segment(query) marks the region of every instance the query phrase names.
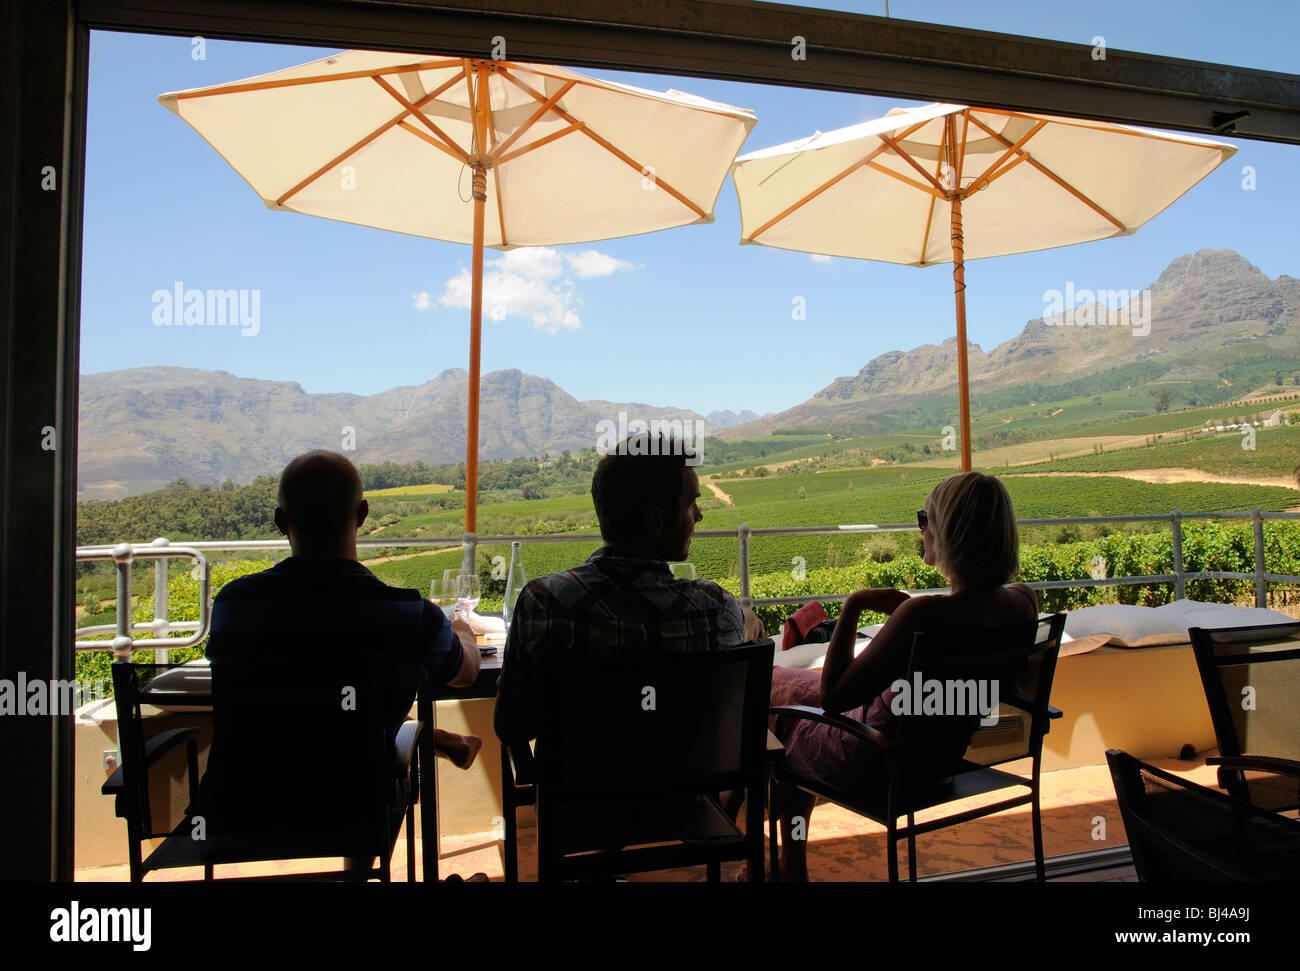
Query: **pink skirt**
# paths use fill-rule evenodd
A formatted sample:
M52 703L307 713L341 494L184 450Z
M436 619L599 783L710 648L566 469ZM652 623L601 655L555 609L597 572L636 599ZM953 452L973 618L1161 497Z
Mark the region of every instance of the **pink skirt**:
M794 776L852 791L878 790L887 786L886 767L880 749L832 726L806 720L781 719L772 717L770 728L785 745L785 765ZM772 706L795 705L821 707L821 670L806 670L776 666L773 670L771 700ZM887 732L888 728L880 716L885 711L876 699L864 716L864 706L845 712L845 716Z

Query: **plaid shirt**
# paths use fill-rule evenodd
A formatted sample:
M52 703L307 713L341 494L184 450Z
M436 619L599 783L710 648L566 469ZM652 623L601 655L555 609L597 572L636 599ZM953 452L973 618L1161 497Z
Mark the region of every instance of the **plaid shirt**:
M575 651L591 656L657 651L696 652L736 646L744 642L744 620L739 605L731 595L712 581L675 579L665 561L620 556L605 546L580 567L529 581L518 597L507 639L498 690L495 720L497 735L507 742L535 738L540 699L536 697L536 661L539 656L550 652Z

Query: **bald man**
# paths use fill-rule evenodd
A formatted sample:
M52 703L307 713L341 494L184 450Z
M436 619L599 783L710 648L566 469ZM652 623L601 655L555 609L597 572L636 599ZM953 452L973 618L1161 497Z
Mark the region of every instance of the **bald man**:
M345 456L327 451L311 451L292 460L281 475L274 523L290 542L292 555L266 571L231 580L215 598L206 655L214 662L268 658L312 662L311 630L320 630L319 644L357 629L356 646L383 659L384 705L391 740L408 715L422 678L459 687L474 684L481 666L472 631L458 618L455 631L441 610L415 590L390 587L357 561L356 535L369 513L358 471ZM440 753L465 769L472 764L482 743L478 738L439 731L434 740ZM221 739L216 737L204 782L206 790L215 771L218 780L242 778L242 766L223 759ZM386 631L369 636L376 622Z

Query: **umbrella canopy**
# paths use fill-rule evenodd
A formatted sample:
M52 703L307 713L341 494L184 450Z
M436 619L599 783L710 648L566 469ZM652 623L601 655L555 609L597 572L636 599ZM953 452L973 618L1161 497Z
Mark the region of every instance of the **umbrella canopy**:
M187 122L228 161L269 207L474 246L469 407L466 468L466 531L476 529L479 364L483 249L585 242L713 221L713 207L727 171L756 120L752 112L675 91L660 93L590 78L559 67L514 62L365 51L352 51L288 69L228 84L161 95L158 101Z
M1236 151L1232 146L1199 138L1093 121L949 104L935 104L913 109L894 109L881 118L739 157L732 169L742 216L742 242L808 252L920 266L952 261L957 308L962 470L970 470L969 395L966 358L964 260L1040 250L1129 234L1170 205Z

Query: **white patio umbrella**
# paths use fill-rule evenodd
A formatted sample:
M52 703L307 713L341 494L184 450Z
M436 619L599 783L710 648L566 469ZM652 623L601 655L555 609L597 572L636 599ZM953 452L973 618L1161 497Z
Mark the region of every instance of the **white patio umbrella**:
M949 104L934 104L913 109L894 109L881 118L744 155L732 167L742 218L742 242L793 250L919 266L952 261L956 304L962 469L971 470L964 260L1052 248L1133 233L1236 152L1232 146L1199 138L1102 122Z
M353 51L235 83L160 95L159 102L185 120L228 161L269 207L473 246L470 368L466 464L466 531L476 530L479 385L483 250L591 241L713 221L712 209L729 167L757 118L749 111L675 91L660 93L590 78L559 67L503 61L365 51Z

